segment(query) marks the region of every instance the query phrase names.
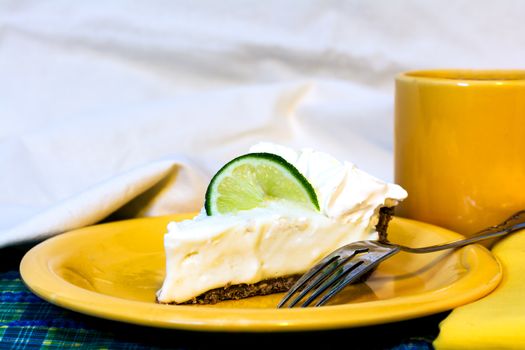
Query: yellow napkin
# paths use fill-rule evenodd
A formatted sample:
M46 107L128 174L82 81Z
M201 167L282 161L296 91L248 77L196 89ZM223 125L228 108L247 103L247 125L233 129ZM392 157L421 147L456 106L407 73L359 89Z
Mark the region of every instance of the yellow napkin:
M454 310L440 325L440 334L433 344L436 349L525 349L525 230L513 234L496 244L492 251L502 264L503 272L503 278L499 286L490 294L482 299Z

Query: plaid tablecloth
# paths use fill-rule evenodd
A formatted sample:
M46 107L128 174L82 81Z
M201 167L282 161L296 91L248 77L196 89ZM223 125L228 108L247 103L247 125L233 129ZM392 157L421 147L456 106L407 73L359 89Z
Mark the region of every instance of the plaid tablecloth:
M254 348L249 344L275 349L293 342L298 344L293 348L340 348L340 344L351 344L350 348L359 348L358 343L367 349L432 349L431 343L438 331L438 323L445 317L446 313L409 321L377 326L330 331L286 333L225 333L195 332L157 329L137 326L91 317L54 306L31 293L25 286L18 271L19 262L27 248L11 248L0 250L0 349L68 349L72 348L85 349L191 349Z

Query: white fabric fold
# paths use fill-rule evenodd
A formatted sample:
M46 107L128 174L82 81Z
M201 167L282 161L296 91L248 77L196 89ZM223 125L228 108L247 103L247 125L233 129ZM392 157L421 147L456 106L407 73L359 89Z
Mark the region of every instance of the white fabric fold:
M197 173L186 164L178 160L162 160L147 164L111 178L49 207L17 225L0 233L0 247L13 243L21 243L26 241L39 240L76 228L94 224L112 214L119 215L118 209L130 212L137 216L146 216L151 212L160 215L193 210L201 204L197 198L202 195L205 183L203 176ZM165 196L159 196L158 192L165 192ZM148 191L154 191L154 194L146 195Z

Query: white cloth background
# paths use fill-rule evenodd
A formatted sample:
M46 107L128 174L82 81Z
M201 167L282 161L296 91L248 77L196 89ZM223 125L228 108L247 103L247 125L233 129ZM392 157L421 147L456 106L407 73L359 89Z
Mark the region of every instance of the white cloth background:
M208 179L227 160L246 151L251 144L261 141L272 141L295 147L312 147L353 162L365 170L388 181L393 179L392 143L394 76L401 71L428 68L522 68L525 61L525 1L325 1L81 1L0 0L0 247L45 237L97 222L119 209L114 218L159 215L200 209Z

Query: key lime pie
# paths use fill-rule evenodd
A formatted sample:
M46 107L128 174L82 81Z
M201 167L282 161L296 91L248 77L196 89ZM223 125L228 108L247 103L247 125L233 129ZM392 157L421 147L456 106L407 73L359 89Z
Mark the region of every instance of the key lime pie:
M159 303L176 304L210 304L229 299L236 299L287 291L296 280L319 260L337 248L354 241L386 239L386 228L394 207L408 195L399 185L384 182L370 175L348 162L341 162L326 153L306 149L298 151L270 143L261 143L252 147L247 154L234 159L221 168L212 179L207 190L204 207L194 219L169 223L164 240L166 259L166 277L156 299Z

